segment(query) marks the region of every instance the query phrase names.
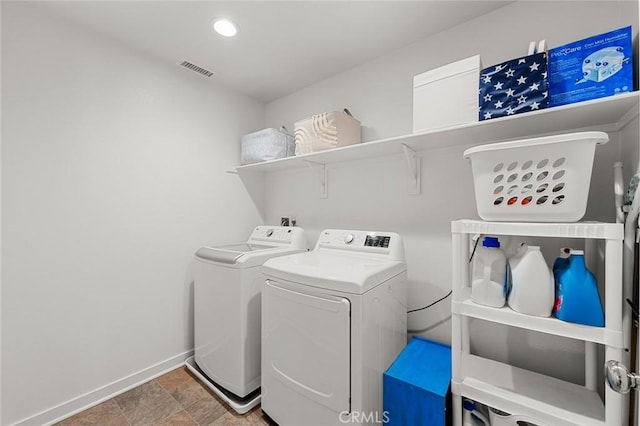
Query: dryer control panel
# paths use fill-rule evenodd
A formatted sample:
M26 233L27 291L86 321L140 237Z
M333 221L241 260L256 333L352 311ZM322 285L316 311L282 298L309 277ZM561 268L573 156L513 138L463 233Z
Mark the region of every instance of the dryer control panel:
M375 253L389 258L389 260L395 260L404 261L404 249L402 239L397 233L392 232L345 230L329 229L322 231L317 241L315 249L325 249L346 250L358 252Z
M377 247L388 248L390 243L391 237L387 235L375 235L367 234L365 240L364 245L370 247Z

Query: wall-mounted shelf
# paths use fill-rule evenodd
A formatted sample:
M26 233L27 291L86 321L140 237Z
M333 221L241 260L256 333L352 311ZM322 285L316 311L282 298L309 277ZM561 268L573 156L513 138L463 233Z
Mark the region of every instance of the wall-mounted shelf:
M476 145L507 140L585 129L595 129L605 131L618 131L638 114L639 97L638 92L634 92L611 97L604 98L506 117L452 127L357 144L325 151L236 167L240 174L257 172L266 173L284 170L308 168L308 161L323 164L327 164L393 155L402 155L405 150L404 146L418 152L434 149L472 144Z

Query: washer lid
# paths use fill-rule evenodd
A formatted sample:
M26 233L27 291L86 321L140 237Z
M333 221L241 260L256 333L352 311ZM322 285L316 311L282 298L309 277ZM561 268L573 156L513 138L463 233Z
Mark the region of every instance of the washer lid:
M263 263L266 258L304 251L307 247L304 229L296 227L268 226L263 225L255 227L246 243L242 243L210 247L206 245L195 252L196 260L221 263L236 267L240 264L244 267L255 266Z
M237 263L243 255L261 250L279 248L279 246L260 245L248 243L244 243L240 244L225 245L217 247L203 247L196 251L195 256L200 259L223 263L232 264Z
M382 283L406 271L406 262L388 260L366 255L334 250L329 251L315 250L313 251L273 258L266 261L263 266L263 271L267 277L284 280L319 288L354 294L362 294Z

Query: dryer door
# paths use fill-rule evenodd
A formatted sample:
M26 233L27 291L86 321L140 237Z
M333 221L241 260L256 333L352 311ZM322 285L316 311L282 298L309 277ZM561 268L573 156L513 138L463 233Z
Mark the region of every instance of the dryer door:
M286 288L268 279L263 286L262 298L263 330L262 334L263 342L263 391L273 383L269 391L273 404L267 411L271 416L281 408L291 410L291 401L280 401L287 406L277 408L279 397L273 393L296 394L302 399L293 405L307 406L307 413L328 409L336 414L330 418L337 419L338 413L350 411L350 301L346 298L327 295L319 296L304 293L304 287Z

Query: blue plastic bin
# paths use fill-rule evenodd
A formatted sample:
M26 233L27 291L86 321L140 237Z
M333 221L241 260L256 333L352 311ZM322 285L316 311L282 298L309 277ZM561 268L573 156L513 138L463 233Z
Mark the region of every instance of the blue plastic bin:
M413 337L394 362L383 375L383 409L388 420L387 425L398 426L424 425L437 426L451 424L451 399L449 390L451 378L451 350L450 346L419 337Z

